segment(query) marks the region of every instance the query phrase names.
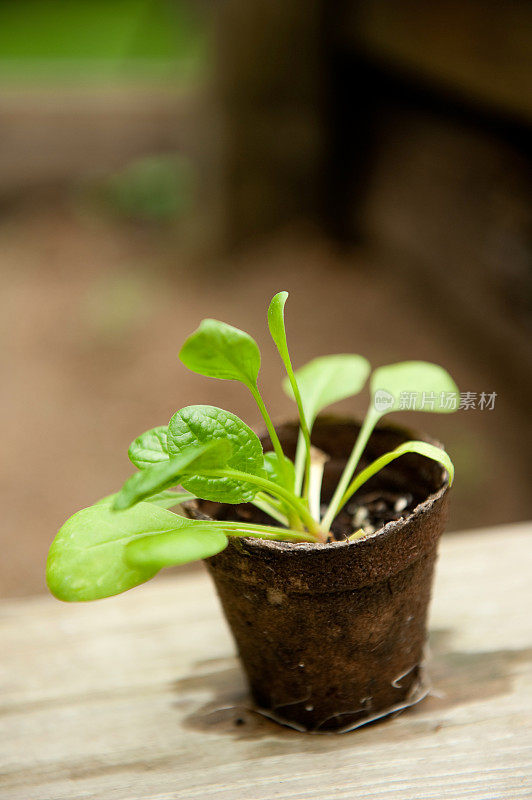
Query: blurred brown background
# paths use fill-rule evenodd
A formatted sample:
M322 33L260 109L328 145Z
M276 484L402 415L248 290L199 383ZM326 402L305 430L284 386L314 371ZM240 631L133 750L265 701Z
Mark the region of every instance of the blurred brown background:
M55 531L73 511L118 488L132 470L126 456L129 440L189 403L211 403L231 410L257 426L258 412L242 387L189 374L176 359L180 344L205 316L220 318L252 333L263 351L262 388L274 417L294 413L280 389L281 365L267 334L265 311L274 292L288 289L287 326L295 365L326 352L361 352L375 365L406 359L428 359L448 367L463 391L497 393L494 410L466 410L450 416L410 415L408 422L443 439L458 468L449 530L530 518L531 285L531 235L532 6L525 0L508 3L445 0L431 4L406 0L263 0L208 2L197 0L7 0L0 5L0 226L2 397L1 534L0 594L20 595L44 590L44 560ZM367 394L343 404L343 410L364 414Z

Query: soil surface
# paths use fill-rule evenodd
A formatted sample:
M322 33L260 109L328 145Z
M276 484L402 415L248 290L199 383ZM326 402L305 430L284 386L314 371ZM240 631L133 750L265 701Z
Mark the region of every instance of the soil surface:
M388 466L377 474L357 492L339 512L332 524L329 541L342 541L357 533L365 535L374 533L389 522L408 516L439 484L441 472L439 466L420 457L412 455ZM327 506L345 466L344 452L348 454L359 430L358 425L338 417L328 415L317 419L312 432L312 440L328 457L324 472L322 486L322 515L326 512ZM193 506L199 512L220 520L238 520L278 526L278 522L267 514L250 503L235 505L200 501ZM416 432L378 426L361 458L356 474L381 454L394 448L402 440L416 436ZM277 429L284 451L290 458L294 457L298 431L298 424L290 421L278 425ZM261 440L265 452L271 449L271 440L265 435Z
M364 534L373 533L387 523L408 515L414 509L416 502L412 494L400 492L380 491L373 491L366 493L360 493L341 510L332 525L332 533L337 541L346 539L356 531L363 530ZM232 520L239 520L277 526L277 522L267 514L251 504L242 504L235 507L228 505L221 507L217 514L217 519ZM323 505L321 512L325 512L327 506Z

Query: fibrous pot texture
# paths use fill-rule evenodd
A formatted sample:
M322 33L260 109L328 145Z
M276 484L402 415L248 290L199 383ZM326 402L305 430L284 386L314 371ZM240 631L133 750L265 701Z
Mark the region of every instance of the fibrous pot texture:
M206 562L231 628L256 706L278 721L301 730L316 732L346 731L396 712L419 701L427 693L424 665L427 614L438 542L446 520L448 485L445 471L436 463L415 454L399 458L359 490L360 498L403 493L410 501L398 519L389 522L362 539L321 544L296 544L253 539L232 539L226 550ZM312 442L331 457L325 468L323 498L331 496L360 427L352 421L321 417L314 426ZM382 426L374 430L360 467L409 438L428 438L399 427ZM236 519L241 513L266 521L253 506L235 507L199 501L196 512L222 519ZM277 428L286 454L293 457L297 438L297 424L288 423ZM267 435L262 439L265 450L272 448Z

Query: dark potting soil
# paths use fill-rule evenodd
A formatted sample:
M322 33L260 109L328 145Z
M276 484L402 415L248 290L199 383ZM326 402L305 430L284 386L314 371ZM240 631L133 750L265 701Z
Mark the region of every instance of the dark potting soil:
M402 456L400 467L392 463L368 481L349 501L340 511L332 525L332 539L342 541L361 529L366 536L375 532L391 521L406 517L438 486L441 479L441 467L416 454ZM359 429L358 424L331 417L318 417L313 429L313 444L330 456L325 466L323 482L324 498L328 500L339 480L346 462L346 453L350 452ZM201 501L201 513L220 520L242 521L279 526L278 522L251 504L230 505ZM361 470L378 456L395 448L409 432L390 425L376 428L357 468ZM297 423L283 423L278 430L286 455L294 459L299 428ZM266 452L271 449L271 441L265 435L261 440ZM410 439L416 436L413 432Z
M366 494L362 494L356 499L351 500L339 514L333 525L333 532L337 540L348 537L354 531L362 529L365 534L373 533L387 523L408 515L414 509L416 502L412 494L408 493L385 491L379 492L375 491Z
M411 493L393 492L384 490L363 493L349 501L336 518L332 526L332 533L335 540L340 541L347 538L356 531L362 529L365 534L373 533L390 521L397 520L409 514L415 506L417 501ZM227 505L217 506L216 518L220 520L243 521L278 526L278 522L272 519L269 515L250 504L241 504L237 506ZM208 503L204 502L202 507L209 515ZM322 513L326 511L326 506L322 506Z

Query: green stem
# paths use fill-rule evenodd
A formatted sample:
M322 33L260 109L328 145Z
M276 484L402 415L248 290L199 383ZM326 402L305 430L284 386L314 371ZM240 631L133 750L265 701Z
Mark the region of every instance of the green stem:
M260 393L258 386L254 386L250 385L249 388L255 400L266 425L274 450L280 463L280 467L285 478L285 485L288 486L289 478L284 459L284 453L279 439Z
M285 461L284 453L278 436L257 385L250 385L248 387L256 402L267 428L273 447L278 459L285 486L288 489L290 485L290 476ZM297 527L297 517L293 512L289 512L289 522L291 527Z
M286 530L272 526L253 525L236 522L229 522L223 521L210 524L223 531L228 536L247 536L255 538L261 538L269 540L300 542L308 542L315 543L316 539L313 535L307 532Z
M261 394L256 383L255 386L249 384L249 389L256 403L264 421L277 457L283 478L284 484L288 490L290 487L290 475L285 460L285 456L278 436ZM288 521L291 528L297 528L300 515L294 514L293 510L288 510Z
M383 454L361 471L353 480L342 497L341 502L343 506L357 490L368 480L378 472L394 460L404 455L412 453L417 453L438 462L447 470L451 483L454 472L454 467L449 457L444 451L425 442L413 440L402 443L393 450Z
M289 355L287 354L285 365L287 373L298 409L300 424L300 430L298 438L298 450L300 447L300 437L302 437L304 444L304 470L305 476L303 496L308 499L311 459L310 452L311 446L310 435L310 431L306 421L301 395L299 390ZM301 479L299 479L299 482L296 491L301 494ZM301 460L303 456L299 456Z
M351 454L345 467L327 511L322 520L321 526L324 531L329 531L333 521L343 504L343 499L357 465L379 417L372 405L370 405Z
M267 496L263 493L258 493L251 502L258 508L266 513L274 519L275 519L283 525L287 527L290 525L287 517L267 499Z
M277 497L273 497L272 495L265 492L261 492L257 494L258 498L265 501L277 510L277 511L282 512L283 508L283 502Z
M200 474L206 477L225 477L258 486L261 489L279 497L287 503L300 519L310 532L319 536L321 532L319 525L309 513L303 500L297 497L291 492L285 488L273 482L255 475L228 468L204 470L194 474Z
M284 308L289 292L279 292L273 297L268 309L268 325L270 333L284 365L298 409L300 421L300 428L305 441L306 448L305 467L305 492L307 491L310 468L310 431L306 420L301 396L292 365L287 341L284 317ZM289 483L286 488L290 488ZM300 490L299 486L298 495Z
M341 503L342 507L361 486L381 469L383 468L395 458L398 457L404 453L394 453L392 451L378 458L359 473L353 480L342 497Z

